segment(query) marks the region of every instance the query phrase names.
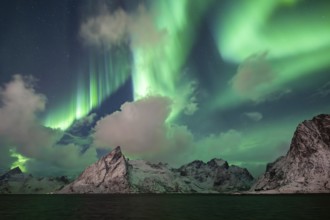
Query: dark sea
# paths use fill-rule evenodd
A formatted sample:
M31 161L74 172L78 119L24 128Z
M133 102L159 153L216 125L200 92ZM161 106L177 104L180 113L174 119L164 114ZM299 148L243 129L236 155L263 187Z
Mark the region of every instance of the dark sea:
M330 219L330 194L316 195L195 195L143 195L138 195L0 195L0 219L106 219L145 219L149 220L176 219L180 220L187 219L191 220L196 219L216 219L220 220L227 219L249 219L253 220L264 219L277 219L281 220L290 219Z

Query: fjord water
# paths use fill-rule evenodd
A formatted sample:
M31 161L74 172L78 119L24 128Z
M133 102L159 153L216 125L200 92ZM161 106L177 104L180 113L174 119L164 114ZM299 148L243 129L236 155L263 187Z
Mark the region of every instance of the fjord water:
M250 219L256 220L261 219L330 219L330 194L306 195L180 195L175 195L0 195L0 219L111 219L148 219L152 220L173 219Z

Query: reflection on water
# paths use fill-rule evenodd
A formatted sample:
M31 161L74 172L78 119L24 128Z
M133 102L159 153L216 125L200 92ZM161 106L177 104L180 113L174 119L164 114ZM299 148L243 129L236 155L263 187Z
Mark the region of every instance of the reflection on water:
M0 219L110 219L150 219L154 220L169 219L279 219L330 219L330 195L246 195L242 196L220 195L0 195Z

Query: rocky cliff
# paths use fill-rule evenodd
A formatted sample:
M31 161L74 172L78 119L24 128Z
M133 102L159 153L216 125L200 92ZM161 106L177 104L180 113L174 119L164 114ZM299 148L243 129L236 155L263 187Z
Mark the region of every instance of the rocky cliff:
M234 192L249 189L254 179L247 170L236 166L229 166L227 162L219 159L214 159L206 163L199 161L195 161L176 169L170 167L166 164L162 163L155 164L142 160L134 160L130 161L125 158L118 146L117 148L86 169L76 180L62 189L57 193L191 193L196 192L205 193L228 192Z
M69 181L65 176L59 177L35 177L31 175L26 174L21 171L19 167L17 167L0 176L0 194L41 194L50 193L58 190L69 183Z
M119 147L117 147L111 152L107 155L103 157L95 163L86 168L83 172L75 181L68 185L63 188L59 193L126 193L130 192L130 189L128 179L128 165L126 160Z
M321 114L310 120L305 121L299 124L293 136L289 151L285 156L278 158L275 162L268 164L264 175L256 182L252 188L252 191L275 193L313 193L330 192L330 115Z

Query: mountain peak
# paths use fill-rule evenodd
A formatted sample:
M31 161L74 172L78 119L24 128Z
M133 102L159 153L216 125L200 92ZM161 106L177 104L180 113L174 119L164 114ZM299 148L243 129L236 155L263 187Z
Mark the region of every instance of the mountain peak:
M330 115L325 114L321 114L310 120L306 120L299 124L293 136L289 151L285 156L279 158L274 162L267 165L267 169L265 173L256 183L252 188L256 191L264 191L271 190L275 193L314 192L330 192L330 184L329 180L330 174Z
M62 189L60 193L124 193L129 191L128 174L128 169L127 162L124 156L121 151L121 149L119 146L114 149L108 154L84 170L80 176L73 182Z
M211 160L207 162L207 166L208 165L212 167L225 167L223 168L228 169L229 166L227 161L221 159L215 158L211 159Z
M308 157L322 149L330 149L330 115L325 114L321 114L316 116L311 120L306 120L298 125L293 137L288 154L290 157L303 159L302 158Z
M122 153L121 148L122 147L118 146L116 148L111 151L108 155L109 156L120 155L121 157Z
M18 166L14 168L9 171L8 174L14 175L15 174L19 174L23 173L19 167Z

